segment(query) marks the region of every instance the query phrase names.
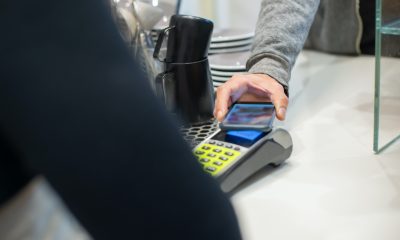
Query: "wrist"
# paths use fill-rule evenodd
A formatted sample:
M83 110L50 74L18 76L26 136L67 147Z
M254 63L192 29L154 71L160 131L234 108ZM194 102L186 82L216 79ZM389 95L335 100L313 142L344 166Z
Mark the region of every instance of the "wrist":
M272 76L268 74L264 73L250 73L253 74L258 75L264 77L264 78L267 77L267 79L270 79L280 85L283 89L285 95L289 98L289 88L287 84L282 82L278 80Z

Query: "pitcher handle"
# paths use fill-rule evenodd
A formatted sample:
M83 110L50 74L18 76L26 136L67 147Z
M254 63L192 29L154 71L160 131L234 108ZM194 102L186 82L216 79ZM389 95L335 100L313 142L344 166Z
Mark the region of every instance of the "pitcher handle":
M154 58L158 59L161 62L165 62L165 59L163 59L163 60L159 58L159 53L165 36L168 32L169 31L175 28L175 26L171 26L162 30L159 34L156 45L154 50L153 57Z

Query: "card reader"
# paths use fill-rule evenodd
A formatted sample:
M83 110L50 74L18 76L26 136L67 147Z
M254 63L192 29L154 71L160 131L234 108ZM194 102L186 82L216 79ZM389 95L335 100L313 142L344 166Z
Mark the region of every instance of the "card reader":
M200 163L206 172L210 174L219 181L221 187L224 192L230 192L235 189L238 185L258 171L268 165L278 166L289 157L292 151L292 140L288 132L283 129L275 129L267 132L248 130L242 130L228 131L218 130L213 134L197 145L194 149L194 153Z

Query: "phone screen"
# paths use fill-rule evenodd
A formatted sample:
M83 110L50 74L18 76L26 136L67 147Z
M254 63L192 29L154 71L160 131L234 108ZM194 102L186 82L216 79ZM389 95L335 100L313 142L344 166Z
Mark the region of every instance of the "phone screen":
M232 106L225 119L223 120L222 125L225 128L246 128L265 129L271 127L273 120L275 116L275 111L273 103L237 103Z

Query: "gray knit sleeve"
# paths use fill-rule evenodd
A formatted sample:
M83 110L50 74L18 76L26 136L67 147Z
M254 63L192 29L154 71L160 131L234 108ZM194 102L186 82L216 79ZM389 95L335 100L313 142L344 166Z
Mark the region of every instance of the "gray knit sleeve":
M320 1L318 0L263 0L256 28L255 38L253 43L251 56L247 62L247 68L250 73L263 73L269 75L278 81L287 88L290 77L291 70L295 62L297 56L302 48L313 20Z

